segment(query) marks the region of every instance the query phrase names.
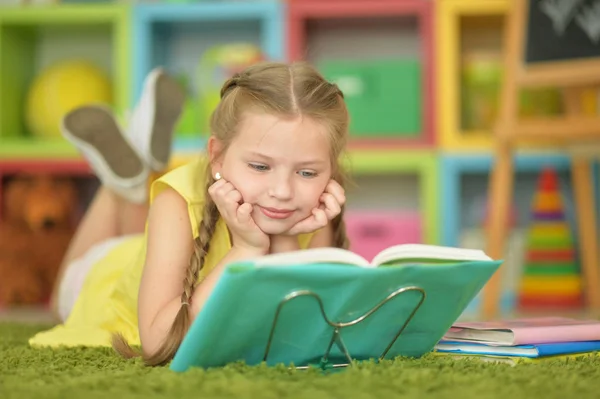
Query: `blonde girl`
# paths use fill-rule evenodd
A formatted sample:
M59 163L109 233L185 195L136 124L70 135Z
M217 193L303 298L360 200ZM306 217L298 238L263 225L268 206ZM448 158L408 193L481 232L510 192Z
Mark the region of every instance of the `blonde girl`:
M348 114L341 91L306 63L263 63L252 66L225 82L221 90L221 99L212 116L206 155L167 173L153 182L149 194L150 209L145 205L145 180L150 170L160 171L166 166L170 154L165 149L180 111L182 98L165 72L153 72L147 80L140 105L134 114L127 133L123 133L108 111L97 107L83 107L65 117L64 133L86 155L104 183L83 221L65 260L64 274L58 286L54 303L63 323L32 338L31 345L111 345L125 357L142 356L147 365L164 365L172 359L191 323L200 311L227 264L250 257L320 246L348 247L343 218L345 200L343 174L338 162L347 142ZM140 345L141 354L131 348Z

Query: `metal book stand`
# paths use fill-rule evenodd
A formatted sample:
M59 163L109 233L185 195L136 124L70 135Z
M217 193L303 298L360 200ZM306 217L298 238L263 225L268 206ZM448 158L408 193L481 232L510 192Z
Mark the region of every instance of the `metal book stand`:
M425 291L421 288L416 286L410 286L398 289L361 316L351 321L345 322L335 322L330 320L325 313L323 303L319 295L309 290L301 290L292 292L285 296L283 300L279 303L274 319L264 355L263 362L267 360L275 332L279 315L284 305L297 298L304 296L310 296L316 299L319 305L322 316L326 323L333 328L332 336L326 351L321 359L319 366L323 369L330 368L342 368L351 365L353 360L342 338L341 331L343 328L355 325L361 322L374 313L386 303L403 293L410 291L416 291L420 292L421 296L420 300L393 339L379 357L378 360L382 360L397 340L422 304L425 299L426 295ZM347 363L329 364L328 360L329 354L335 342L347 360ZM294 367L297 369L302 370L308 369L315 366L307 365Z

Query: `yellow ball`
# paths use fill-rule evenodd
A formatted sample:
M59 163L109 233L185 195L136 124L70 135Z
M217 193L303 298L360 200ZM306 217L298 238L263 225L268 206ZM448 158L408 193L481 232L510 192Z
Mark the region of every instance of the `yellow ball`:
M70 111L82 105L101 103L107 105L112 105L112 88L108 76L99 68L86 60L67 60L53 65L44 70L36 77L31 86L27 97L26 112L26 119L27 127L34 136L45 138L61 137L60 126L63 116Z

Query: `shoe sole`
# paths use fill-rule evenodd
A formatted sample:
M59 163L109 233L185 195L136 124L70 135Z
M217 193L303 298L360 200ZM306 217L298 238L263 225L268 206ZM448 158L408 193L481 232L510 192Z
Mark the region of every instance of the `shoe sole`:
M157 78L155 85L155 103L150 145L150 153L152 160L152 167L159 168L166 166L170 158L172 142L172 138L176 125L181 114L185 99L185 94L178 82L173 79L163 72Z
M64 126L67 130L69 135L74 139L83 142L92 147L103 157L107 165L113 172L117 176L123 179L129 179L138 176L143 172L144 166L141 159L131 146L126 142L121 133L120 129L112 115L109 111L100 107L92 106L86 106L77 109L66 115L64 119Z

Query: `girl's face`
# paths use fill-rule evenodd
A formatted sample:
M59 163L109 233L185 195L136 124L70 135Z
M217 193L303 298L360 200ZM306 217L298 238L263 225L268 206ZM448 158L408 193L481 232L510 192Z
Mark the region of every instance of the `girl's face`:
M224 179L232 183L242 195L243 201L253 205L252 216L259 228L267 234L282 234L311 214L312 209L319 206L319 198L332 176L329 138L325 127L307 117L283 118L265 113L253 112L246 114L240 125L238 133L223 156L213 164L213 173L220 172Z

